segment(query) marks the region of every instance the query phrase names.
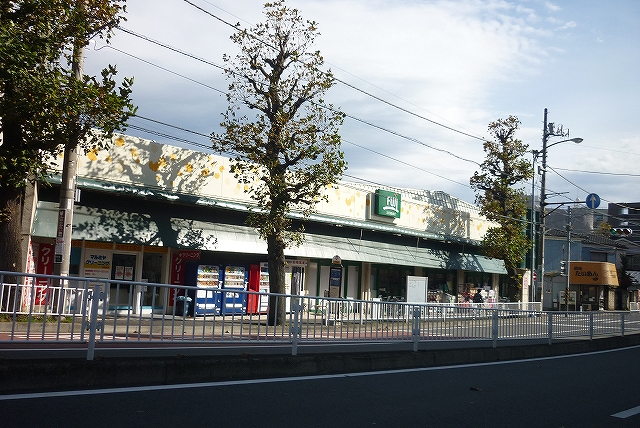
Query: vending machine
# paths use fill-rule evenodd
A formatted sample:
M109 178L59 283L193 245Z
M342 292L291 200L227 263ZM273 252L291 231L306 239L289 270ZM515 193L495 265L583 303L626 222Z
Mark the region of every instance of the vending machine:
M270 291L268 265L267 261L260 264L260 274L259 289L260 293L269 293ZM264 295L260 295L260 298L258 302L258 313L266 313L269 307L268 296Z
M222 310L224 314L242 314L246 313L247 307L247 294L244 292L247 291L248 277L249 272L245 267L237 266L226 266L224 270L224 277L222 299Z
M219 266L211 265L199 265L197 272L197 289L195 297L194 315L218 315L221 313L222 293L220 286L222 272Z

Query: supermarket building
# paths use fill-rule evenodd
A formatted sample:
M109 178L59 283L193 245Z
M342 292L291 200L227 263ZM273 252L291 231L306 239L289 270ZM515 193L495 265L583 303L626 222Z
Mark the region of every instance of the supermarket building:
M70 275L168 284L197 285L197 271L201 266L219 267L221 282L226 271L237 280L243 272L245 287L256 290L261 277L264 286L267 247L255 230L245 225L246 216L253 203L231 172L229 158L158 143L134 137L118 135L109 149L78 156L76 184L80 194L74 208ZM305 239L302 246L287 248L287 287L291 294L322 296L328 291L330 266L335 255L340 257L343 271L340 296L346 298L368 299L405 298L407 275L428 277L429 299L437 301L457 299L479 288L491 302L501 295L501 280L506 273L503 261L483 257L479 253L479 242L492 223L479 215L477 207L442 192L392 188L341 181L325 190L329 201L320 201L312 217L293 214L294 223L304 223ZM23 229L26 272L52 274L59 208L60 174L51 177L50 186L40 183L30 192ZM146 291L142 297L142 310L167 311L174 303L168 295L151 296ZM109 303L114 305L127 304L125 295L120 302ZM57 168L61 171L63 159L57 159ZM151 302L161 302L151 308Z

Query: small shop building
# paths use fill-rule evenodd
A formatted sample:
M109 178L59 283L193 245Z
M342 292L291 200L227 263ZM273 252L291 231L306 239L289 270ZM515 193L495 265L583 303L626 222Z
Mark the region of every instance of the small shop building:
M553 282L554 296L554 309L578 311L607 310L615 310L616 289L619 285L617 273L615 264L606 262L582 261L571 261L569 267L569 277L556 277L561 280ZM566 294L567 285L567 278L569 283L569 295Z

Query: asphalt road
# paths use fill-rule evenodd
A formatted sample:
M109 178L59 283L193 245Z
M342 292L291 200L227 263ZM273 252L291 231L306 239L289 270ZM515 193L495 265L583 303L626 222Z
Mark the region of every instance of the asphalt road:
M219 426L242 427L474 427L562 428L581 427L640 427L640 346L602 352L541 359L370 373L360 373L310 377L102 390L47 392L40 394L0 395L0 428L27 427L162 427Z

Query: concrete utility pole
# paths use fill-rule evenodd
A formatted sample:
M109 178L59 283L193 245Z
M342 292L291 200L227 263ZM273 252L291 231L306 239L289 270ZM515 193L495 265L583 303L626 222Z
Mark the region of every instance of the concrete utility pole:
M542 293L544 293L545 251L546 214L545 212L546 204L546 179L547 157L547 149L552 146L566 142L580 143L584 140L581 138L575 138L558 141L548 145L548 139L553 136L564 137L569 137L569 129L565 132L562 125L554 126L554 123L548 123L547 116L548 111L545 107L544 111L543 130L542 144L543 142L542 153L541 184L540 205L540 239L539 252L540 256L539 261L539 275L542 287ZM543 300L541 294L541 301Z
M73 218L73 211L75 199L76 185L77 155L78 135L73 135L65 144L61 187L60 192L60 199L54 256L54 260L53 275L69 276ZM78 80L82 80L83 73L84 51L83 45L77 44L74 48L72 70L74 78ZM61 290L57 305L58 312L62 312L64 306L62 289L67 285L64 282L60 284Z
M532 245L530 260L530 277L529 298L529 302L535 302L536 300L535 268L536 247L535 224L536 219L535 210L535 165L540 152L537 150L532 150L531 152L533 156L532 163L534 172L532 178L531 205L531 216L530 233Z
M543 134L542 141L543 145L542 152L542 165L540 203L540 240L539 251L540 255L539 260L539 276L542 288L541 291L541 302L544 294L544 272L545 238L546 218L545 214L546 190L546 167L547 143L549 136L547 128L547 108L544 109L543 130Z
M567 302L571 301L570 300L570 280L571 276L570 272L571 246L571 241L572 219L572 210L570 206L567 209L568 218L566 227L567 233L567 251L565 268L566 278L566 288ZM567 312L568 310L568 302L567 304Z

